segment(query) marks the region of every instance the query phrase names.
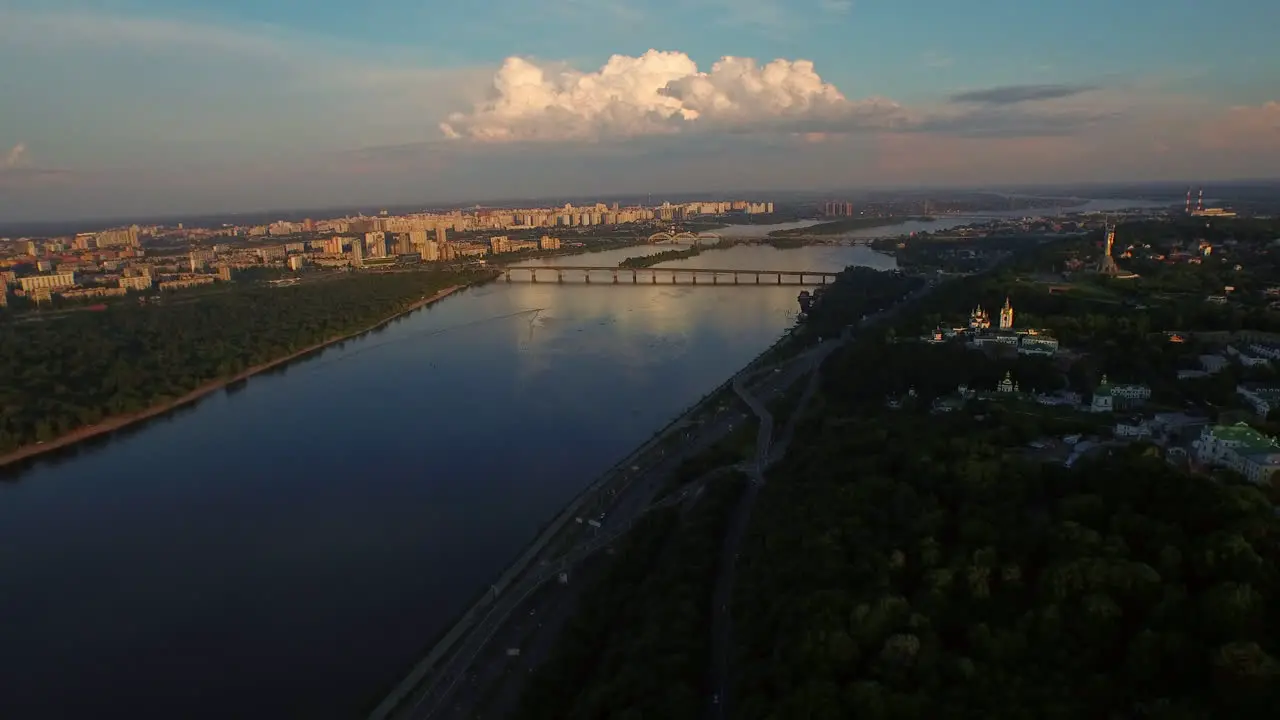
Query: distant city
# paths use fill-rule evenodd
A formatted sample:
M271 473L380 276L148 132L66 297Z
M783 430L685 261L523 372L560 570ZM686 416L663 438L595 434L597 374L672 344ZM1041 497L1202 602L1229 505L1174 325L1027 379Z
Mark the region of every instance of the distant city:
M127 227L42 238L0 238L0 276L5 288L0 304L8 304L8 289L38 304L50 301L54 295L69 299L105 298L152 290L176 290L232 280L237 270L268 267L298 271L308 264L329 268L381 267L402 264L462 261L529 250L560 250L562 239L548 233L555 229L609 229L644 223L668 223L729 215L772 215L774 203L738 200L673 204L667 201L656 207L608 205L478 209L391 215L384 211L373 217L362 216L249 225L223 224L213 227L187 227L184 223ZM530 236L519 239L508 235L484 235L503 231Z
M356 269L406 269L426 263L481 263L494 256L522 257L541 253L580 252L600 243L633 244L678 225L692 230L813 219L867 221L943 215L1053 207L1055 218L1086 201L1078 196L1043 197L979 192L955 192L928 197L919 192L863 193L859 199L799 199L788 195L786 202L740 199L588 204L532 207L473 207L413 212L348 213L340 217L265 220L255 216L251 222L227 222L228 218L134 224L82 233L70 228L59 234L0 237L0 307L9 306L11 295L27 307L39 307L56 299L90 303L136 293L144 303L157 291L189 289L232 281L244 271L256 272L255 279L287 283L297 280L288 276L309 268L341 272ZM1184 214L1210 218L1236 215L1223 207L1206 207L1203 189L1185 190ZM1068 227L1058 224L1045 229L1061 232ZM983 228L969 228L960 234L979 232ZM1167 188L1160 195L1171 200Z

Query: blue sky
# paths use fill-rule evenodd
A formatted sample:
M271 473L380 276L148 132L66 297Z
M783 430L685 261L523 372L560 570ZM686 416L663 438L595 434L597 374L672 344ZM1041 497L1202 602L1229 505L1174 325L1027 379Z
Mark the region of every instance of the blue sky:
M1280 22L1280 4L1233 0L1208 5L1181 0L955 3L944 0L478 0L468 2L281 0L3 0L0 4L0 159L0 218L36 218L458 199L665 187L714 193L751 189L1071 180L1257 176L1280 164L1280 56L1272 37ZM1020 87L1057 88L1042 99L980 104L948 101L962 91ZM603 80L591 76L614 55L640 57L652 48L681 54L614 66ZM494 74L512 57L526 60L503 71L519 88L497 98ZM712 64L725 55L758 61L712 74ZM812 72L800 66L759 69L775 59L813 61ZM447 122L458 137L448 141L440 123Z

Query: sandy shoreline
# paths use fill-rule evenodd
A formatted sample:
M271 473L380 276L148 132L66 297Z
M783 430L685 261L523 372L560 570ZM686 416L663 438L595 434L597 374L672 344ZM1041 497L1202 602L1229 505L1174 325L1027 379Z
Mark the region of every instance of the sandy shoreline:
M67 447L91 438L110 433L128 426L154 417L194 402L214 392L268 370L293 361L331 345L361 336L407 314L438 301L465 287L465 284L445 288L428 297L415 302L403 310L385 318L363 329L319 343L291 354L250 368L234 376L209 382L170 402L154 406L133 414L110 417L93 426L80 428L53 440L24 446L0 456L0 468L24 460Z

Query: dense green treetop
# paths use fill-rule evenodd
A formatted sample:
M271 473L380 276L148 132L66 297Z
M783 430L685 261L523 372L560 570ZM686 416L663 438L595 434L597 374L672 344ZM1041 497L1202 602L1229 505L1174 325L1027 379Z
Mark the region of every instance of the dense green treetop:
M994 273L949 282L888 325L864 332L828 360L814 402L796 417L795 441L756 502L734 583L731 717L747 720L781 718L1168 718L1271 717L1280 699L1280 523L1267 489L1249 485L1229 473L1210 476L1176 471L1151 444L1114 444L1068 467L1027 448L1031 441L1098 429L1098 417L1013 402L982 402L952 413L931 414L930 401L961 386L990 387L1009 370L1025 389L1049 391L1068 385L1089 387L1101 372L1119 372L1134 381L1172 374L1196 344L1171 345L1159 330L1170 321L1189 329L1269 322L1269 316L1228 308L1203 310L1169 297L1138 308L1154 292L1054 294L1026 278L1073 250L1066 240L1021 255ZM693 697L710 664L705 643L711 624L687 625L691 618L705 618L711 586L691 583L654 595L638 591L635 578L692 569L710 575L705 554L662 555L654 544L631 580L610 575L603 582L619 601L595 596L564 647L577 650L572 666L561 656L535 682L525 705L526 717L697 718L709 699ZM960 346L899 342L938 321L962 321L978 302L994 312L1008 295L1018 310L1018 324L1048 327L1084 353L1068 371L1050 358L989 357ZM809 320L832 333L860 316L893 281L910 290L911 279L849 271L830 288ZM917 395L895 411L884 400L910 390ZM620 556L609 572L624 573L631 556ZM702 641L675 643L690 632ZM679 539L681 523L664 530ZM619 638L618 626L637 629Z
M668 250L649 255L630 257L623 260L619 263L619 268L632 269L648 268L663 262L689 259L700 255L703 251L701 247L695 246L682 250L678 249Z
M1280 603L1280 523L1266 494L1254 486L1175 471L1148 445L1119 447L1069 469L1029 457L1021 451L1031 439L1073 431L1071 420L1040 417L1000 406L933 416L925 399L967 381L974 384L999 372L979 353L867 339L829 361L818 406L805 417L785 463L772 472L755 511L735 590L735 718L1089 717L1265 717L1280 699L1280 629L1273 609ZM883 397L916 386L920 402L889 411Z
M75 312L47 319L22 315L0 325L0 453L37 441L46 441L113 416L134 413L178 398L208 382L231 377L242 371L346 334L362 330L445 287L473 281L478 275L453 272L403 272L379 274L354 274L344 278L280 288L251 286L196 298L167 295L160 305L116 305L103 312Z

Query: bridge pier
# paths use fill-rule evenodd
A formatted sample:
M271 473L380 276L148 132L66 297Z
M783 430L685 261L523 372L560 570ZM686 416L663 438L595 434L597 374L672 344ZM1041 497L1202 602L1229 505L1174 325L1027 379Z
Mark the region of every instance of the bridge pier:
M555 283L574 282L573 275L578 272L583 272L583 284L596 284L593 275L608 272L612 284L624 284L626 272L631 272L631 284L639 284L641 271L648 272L650 284L665 284L658 277L660 273L668 273L671 284L681 284L680 276L687 276L689 285L706 285L704 274L710 274L711 285L728 284L730 275L734 285L744 284L743 277L754 276L756 285L762 284L762 276L775 275L775 285L800 285L813 284L830 285L838 274L817 271L720 269L710 268L678 268L662 267L640 268L581 266L540 267L525 266L517 267L497 268L503 282L548 282L539 276L541 271L555 272ZM529 273L527 280L521 280L516 273L525 271ZM725 275L725 283L721 283L721 275ZM571 278L566 280L566 272Z

